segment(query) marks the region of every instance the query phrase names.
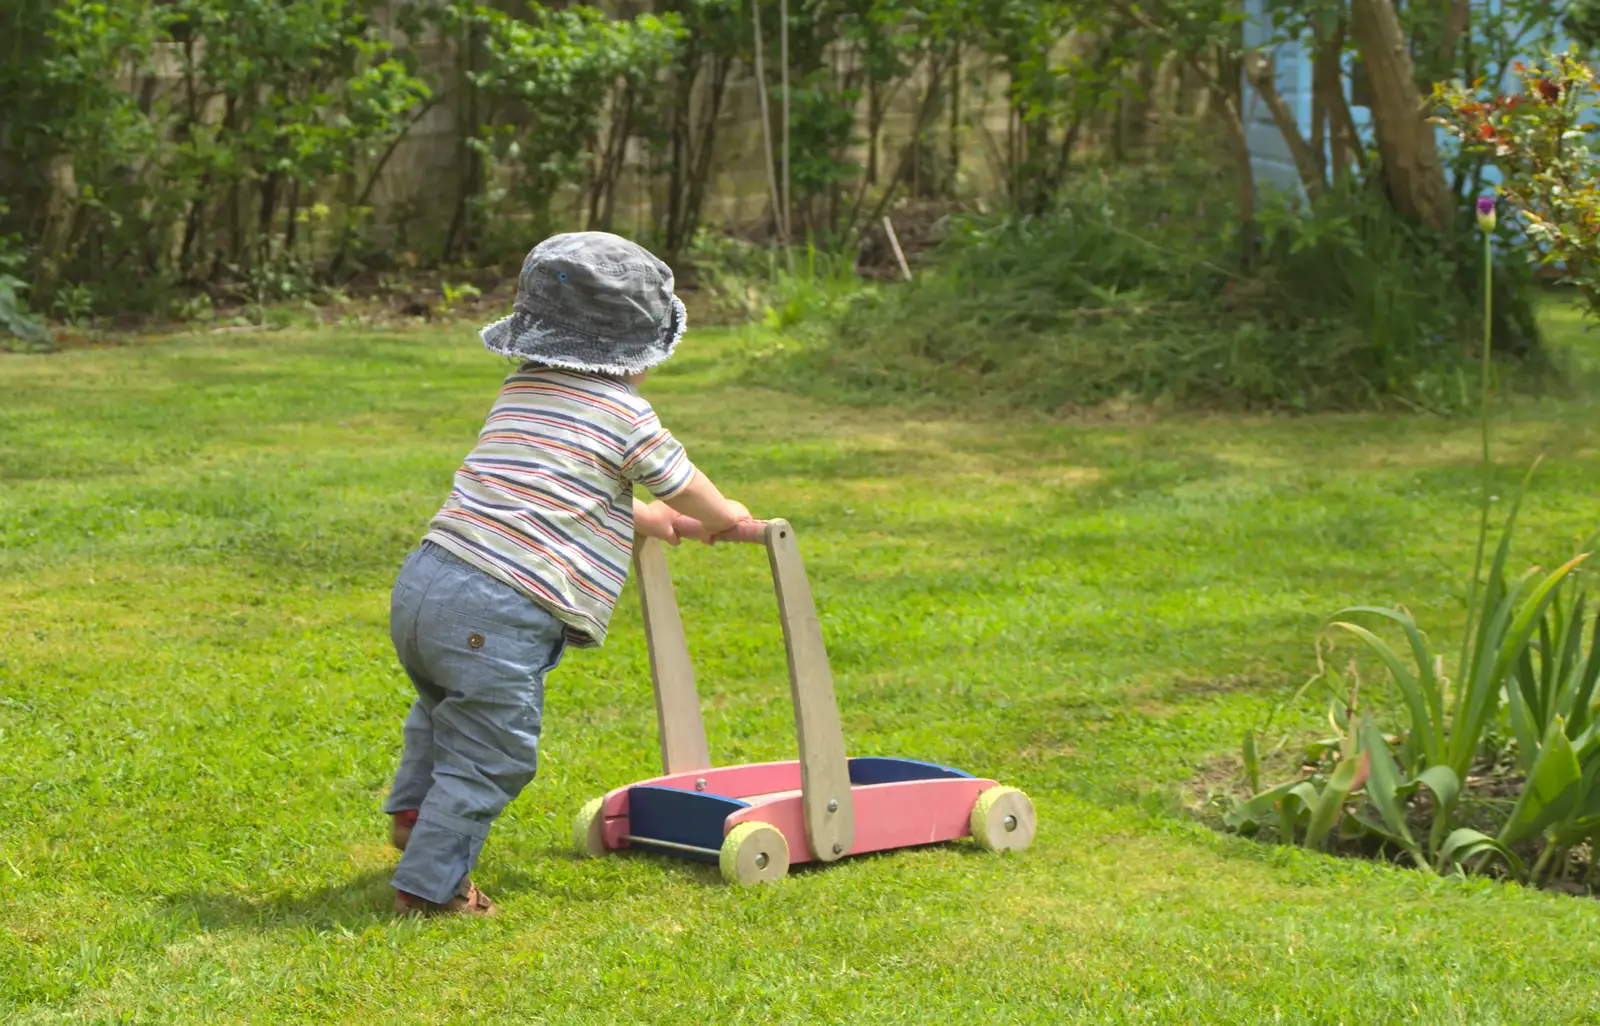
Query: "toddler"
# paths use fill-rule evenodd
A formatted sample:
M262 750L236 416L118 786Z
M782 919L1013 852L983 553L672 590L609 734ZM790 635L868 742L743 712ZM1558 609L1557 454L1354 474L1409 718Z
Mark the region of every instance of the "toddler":
M398 574L391 601L391 640L417 694L403 728L403 751L385 811L392 816L392 841L403 852L393 879L397 914L495 914L495 906L470 880L491 824L535 776L546 679L568 647L599 647L628 570L635 536L657 537L676 545L679 515L702 521L705 539L751 517L743 505L726 499L694 464L635 388L647 370L669 358L684 331L686 315L669 268L645 249L609 233L587 232L554 236L533 249L522 267L513 313L480 331L486 348L521 362L504 382L475 446L455 475L453 491ZM633 485L641 486L657 500L647 505L633 498Z

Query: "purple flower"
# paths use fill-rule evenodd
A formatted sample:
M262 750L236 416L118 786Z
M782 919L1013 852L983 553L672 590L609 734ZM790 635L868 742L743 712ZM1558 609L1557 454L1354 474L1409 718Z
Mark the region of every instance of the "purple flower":
M1492 195L1480 197L1476 202L1476 212L1477 222L1481 230L1487 232L1495 230L1496 220L1495 199Z

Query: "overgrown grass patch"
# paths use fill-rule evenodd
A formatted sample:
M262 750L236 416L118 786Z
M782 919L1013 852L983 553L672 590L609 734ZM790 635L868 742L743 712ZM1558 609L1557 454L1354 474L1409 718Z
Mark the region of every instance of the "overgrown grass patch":
M1215 169L1154 166L1098 177L1086 173L1055 209L1036 217L968 215L949 218L948 236L910 283L860 287L840 259L816 256L776 279L767 307L767 326L789 335L762 352L751 380L817 397L1055 413L1136 408L1296 412L1369 409L1450 411L1473 407L1472 369L1482 277L1473 237L1423 238L1368 195L1344 189L1321 200L1314 218L1269 205L1260 213L1258 262L1241 270L1239 232ZM1503 257L1497 295L1496 344L1500 352L1526 354L1537 342L1527 275L1514 250ZM1547 359L1504 360L1504 382L1534 393L1551 385Z
M441 499L504 370L464 329L390 334L330 333L178 338L114 350L0 358L0 610L0 1017L8 1022L643 1021L1362 1021L1583 1022L1600 1015L1592 982L1600 904L1481 881L1464 884L1221 836L1184 813L1177 792L1312 670L1309 636L1325 615L1353 601L1406 601L1431 623L1455 618L1477 475L1472 424L1417 416L1172 417L1106 422L913 417L902 407L851 407L738 383L754 339L744 332L699 332L644 390L705 469L754 510L796 523L827 637L851 751L940 760L1025 788L1040 807L1040 840L1020 858L989 857L963 844L850 860L753 893L727 890L708 868L645 856L576 863L565 854L570 816L589 796L657 771L653 711L636 594L629 587L604 650L572 653L551 680L541 775L495 829L479 876L506 911L497 923L391 924L382 800L409 691L388 647L387 592L400 561ZM684 547L670 555L717 760L790 758L794 746L778 626L762 559L745 549ZM1593 520L1600 422L1592 402L1524 400L1509 405L1496 428L1506 468L1548 454L1525 514L1526 560L1547 559Z

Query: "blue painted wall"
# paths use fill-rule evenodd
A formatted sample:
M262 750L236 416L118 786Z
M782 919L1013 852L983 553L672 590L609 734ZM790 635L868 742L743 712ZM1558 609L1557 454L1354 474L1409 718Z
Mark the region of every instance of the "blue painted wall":
M1303 198L1303 191L1287 146L1262 99L1246 80L1243 84L1243 116L1258 191L1274 188ZM1275 57L1277 90L1296 115L1301 134L1309 141L1311 136L1312 62L1309 50L1298 43L1284 43L1269 51ZM1244 0L1247 19L1244 29L1245 46L1264 48L1275 34L1263 11L1263 0ZM1529 31L1522 59L1537 60L1542 49L1565 49L1571 42L1558 33L1542 39ZM1365 144L1371 144L1370 112L1365 107L1351 105L1352 116ZM1474 13L1497 14L1502 0L1473 0ZM1456 144L1443 129L1438 129L1440 145L1447 152L1453 152ZM1491 185L1499 178L1493 166L1485 168L1484 180ZM1516 76L1508 71L1500 87L1516 87ZM1349 74L1343 78L1348 100ZM1347 71L1354 56L1346 52Z

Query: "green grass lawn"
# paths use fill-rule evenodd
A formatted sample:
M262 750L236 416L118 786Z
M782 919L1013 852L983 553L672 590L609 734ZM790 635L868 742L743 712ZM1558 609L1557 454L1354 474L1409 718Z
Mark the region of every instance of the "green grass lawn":
M1419 417L1183 418L1099 423L908 421L905 412L838 407L736 384L746 335L703 331L644 389L702 466L755 512L795 523L823 620L851 751L937 760L1026 789L1038 805L1040 837L1022 856L991 856L966 843L852 859L752 891L726 888L710 866L641 855L579 863L567 853L571 816L588 797L659 770L644 641L631 585L604 650L571 652L550 682L541 774L493 831L477 879L504 908L498 921L391 922L384 796L410 695L387 642L388 587L472 440L504 369L464 327L442 331L201 336L0 361L0 1020L43 1022L1316 1022L1593 1022L1600 1018L1600 902L1266 847L1215 832L1183 811L1179 787L1235 751L1241 732L1308 677L1319 619L1349 602L1406 602L1443 639L1457 627L1474 526L1476 424ZM759 551L685 546L671 556L718 762L794 757L780 631ZM1519 401L1503 406L1496 429L1506 483L1541 451L1547 456L1525 514L1523 560L1551 559L1600 521L1600 408L1588 401Z

